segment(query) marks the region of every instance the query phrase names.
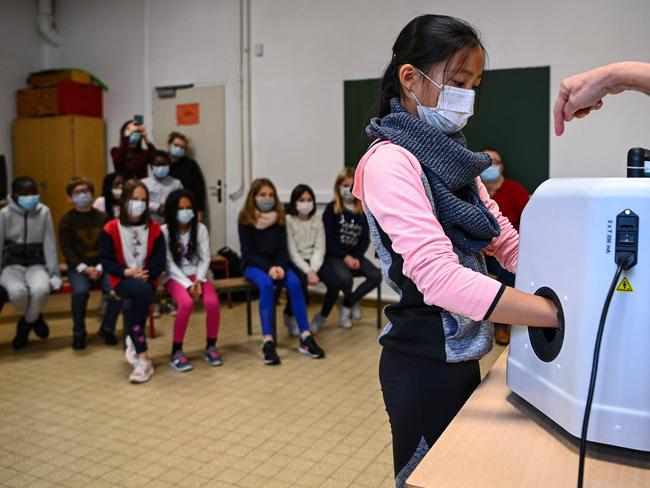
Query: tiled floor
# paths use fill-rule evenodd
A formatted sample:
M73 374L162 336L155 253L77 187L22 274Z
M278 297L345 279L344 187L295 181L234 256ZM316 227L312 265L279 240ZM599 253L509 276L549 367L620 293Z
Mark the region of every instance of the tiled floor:
M331 322L318 337L328 356L323 360L311 360L296 352L297 343L281 327L279 352L283 362L279 367L264 366L260 358L260 337L256 321L255 336L245 334L245 307L241 304L230 310L224 305L219 346L226 364L213 369L200 359L204 344L203 311L196 313L189 328L185 349L196 368L188 373L177 373L168 366L172 319L166 316L157 322L159 337L149 342L157 374L145 385L130 385L127 380L130 368L123 359L120 348L104 346L92 332L87 350L78 353L70 348L69 296L52 297L46 315L53 335L45 342L34 339L27 349L15 354L10 346L16 316L12 307L7 305L0 319L0 485L39 487L194 487L392 487L393 483L389 426L380 393L377 370L380 348L377 344L373 308L365 308L365 319L346 332ZM99 322L94 313L88 320L88 331L96 331ZM494 360L500 349L486 358L484 367Z

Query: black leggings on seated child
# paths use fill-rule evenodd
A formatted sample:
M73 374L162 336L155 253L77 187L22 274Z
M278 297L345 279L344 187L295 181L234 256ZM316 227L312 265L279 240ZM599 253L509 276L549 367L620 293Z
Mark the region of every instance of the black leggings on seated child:
M382 279L381 271L365 257L360 260L360 268L357 270L350 269L341 258L327 257L326 264L330 266L334 271L338 278L341 289L344 295L344 306L351 307L355 304L368 293L378 286ZM357 276L363 276L367 279L359 285L356 290L352 291L353 285L353 278Z
M123 300L122 309L123 314L126 324L127 331L134 345L135 349L138 354L146 352L148 348L146 340L146 326L149 309L155 295L155 288L151 283L142 281L134 278L124 278L114 289L117 295Z

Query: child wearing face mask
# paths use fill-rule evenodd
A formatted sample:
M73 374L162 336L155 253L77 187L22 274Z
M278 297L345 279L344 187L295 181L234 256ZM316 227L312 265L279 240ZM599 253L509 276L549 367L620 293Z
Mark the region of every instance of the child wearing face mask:
M124 198L119 219L113 219L105 225L100 238L100 262L104 270L109 276L110 283L114 291L122 300L122 310L126 324L127 332L125 358L134 368L128 380L134 383L142 383L147 381L154 375L154 369L149 357L145 331L149 308L153 300L160 275L165 271L166 261L165 239L159 225L151 219L148 207L149 196L147 188L141 181L133 179L126 182L124 186Z
M300 184L293 189L286 217L288 248L292 266L302 285L304 296L308 299L308 285L314 286L322 281L326 286L326 294L320 312L315 315L310 323L310 330L316 335L323 326L336 301L340 290L338 278L329 265L324 262L326 247L324 225L320 218L315 217L316 209L316 204L314 192L308 185ZM299 336L299 328L288 300L284 315L285 323L291 335Z
M164 151L157 150L152 153L151 166L151 175L141 181L148 187L150 197L149 208L153 219L160 224L165 223L165 203L169 195L175 190L184 188L180 180L170 176L171 161L169 155Z
M337 175L334 187L334 200L328 204L323 214L326 239L326 262L334 271L338 278L340 287L344 295L344 300L340 310L340 326L347 329L352 327L351 317L358 321L363 317L358 301L369 292L378 286L381 280L381 272L364 256L370 244L368 224L360 202L353 196L351 191L354 174L353 170L347 167ZM354 276L363 276L367 278L353 292L353 280Z
M51 291L60 289L62 283L59 267L54 229L50 208L40 202L36 183L32 178L23 176L15 179L12 183L12 192L9 198L9 204L0 211L0 256L2 260L2 271L0 275L0 284L6 290L13 305L21 312L22 316L18 321L16 335L12 343L13 349L18 350L27 346L29 333L33 329L37 336L45 340L49 335L49 328L41 313Z
M92 207L94 188L93 182L85 178L75 177L68 183L66 190L68 197L74 208L62 217L59 224L59 241L68 269L68 278L72 287L71 304L73 319L73 350L85 349L87 336L85 320L87 303L91 287L95 283L101 283L103 290L108 296L107 308L98 333L107 345L117 345L115 334L116 321L121 307L119 301L110 297L110 285L99 261L99 239L102 229L109 219L107 215Z
M102 195L97 198L93 204L93 208L105 213L108 215L109 219L118 218L121 205L123 200L122 197L123 189L126 178L122 174L115 172L106 175L103 182L102 189Z
M244 277L255 284L260 292L259 308L263 335L263 362L268 365L276 365L281 363L272 334L275 288L275 283L286 287L298 325L300 336L299 352L315 359L324 357L325 353L316 342L310 331L306 306L300 280L289 266L287 236L283 203L279 201L275 187L271 181L265 178L253 180L244 206L239 215L239 231Z
M111 148L111 156L113 160L115 171L124 175L126 179L135 178L142 178L146 177L147 167L151 157L151 153L156 149L153 143L149 138L145 126L137 123L133 120L128 120L120 127L120 146Z
M173 342L170 364L177 372L191 371L192 367L183 350L183 341L193 307L194 302L202 300L206 314L206 348L202 358L211 366L220 366L223 362L216 345L220 321L220 302L212 283L207 279L211 258L208 231L205 225L199 222L195 212L196 202L194 195L189 191L181 189L172 192L166 202L166 223L162 228L166 239L167 267L163 280L165 289L174 299L178 305L178 311L174 321Z
M493 348L492 321L540 327L558 327L557 309L550 300L508 287L487 276L484 255L494 255L507 270L515 271L518 257L518 234L490 197L479 175L492 164L489 155L470 151L461 130L473 112L474 92L482 80L485 58L484 48L476 30L464 20L442 15L425 15L412 19L397 36L380 86L379 117L372 120L365 132L375 141L360 161L355 172L354 194L362 201L386 281L399 296L399 302L384 308L389 322L380 334L381 354L379 376L392 433L394 468L397 488L403 487L407 478L480 383L479 359Z

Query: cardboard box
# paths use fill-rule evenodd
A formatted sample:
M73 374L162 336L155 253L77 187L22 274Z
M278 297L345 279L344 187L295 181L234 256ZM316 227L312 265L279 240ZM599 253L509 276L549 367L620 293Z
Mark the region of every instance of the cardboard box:
M25 118L58 115L80 115L103 118L103 101L101 88L93 84L86 84L69 81L60 81L56 86L47 88L31 88L17 91L17 108L19 118Z
M56 85L59 81L73 81L78 83L89 84L91 83L91 74L87 72L79 70L47 70L30 74L28 82L31 87L47 87Z

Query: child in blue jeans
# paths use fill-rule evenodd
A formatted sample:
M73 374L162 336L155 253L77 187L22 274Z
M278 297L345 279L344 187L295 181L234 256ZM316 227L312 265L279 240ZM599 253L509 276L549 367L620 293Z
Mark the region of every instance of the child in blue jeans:
M300 331L300 339L299 352L314 358L323 358L325 353L316 342L310 332L305 301L300 280L289 267L289 258L283 204L277 199L275 187L270 180L264 178L253 181L245 205L239 216L239 234L245 278L256 284L260 292L260 313L263 335L263 359L265 364L270 365L281 364L272 335L272 329L274 306L274 291L276 283L286 287Z

